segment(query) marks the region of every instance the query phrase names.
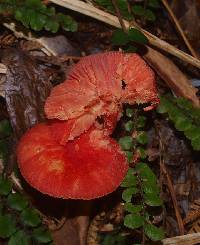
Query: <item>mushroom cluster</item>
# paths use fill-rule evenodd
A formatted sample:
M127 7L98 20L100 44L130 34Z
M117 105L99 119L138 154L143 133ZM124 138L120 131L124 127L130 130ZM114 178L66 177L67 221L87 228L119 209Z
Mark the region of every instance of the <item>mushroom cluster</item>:
M153 109L159 102L156 89L154 74L139 55L135 54L125 54L121 52L108 52L106 53L92 55L82 58L79 63L74 66L67 80L53 88L50 95L47 99L45 105L45 111L47 118L47 122L38 124L26 132L21 138L17 148L17 157L20 170L22 174L28 183L41 192L56 197L88 200L100 197L112 192L120 185L128 169L128 164L124 154L115 140L110 137L122 113L122 104L149 103L145 110Z

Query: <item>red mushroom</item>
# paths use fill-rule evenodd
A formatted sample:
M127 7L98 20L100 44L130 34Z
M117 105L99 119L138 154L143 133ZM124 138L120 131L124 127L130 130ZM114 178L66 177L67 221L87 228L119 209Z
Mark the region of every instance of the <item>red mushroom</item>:
M64 120L75 119L79 121L79 129L80 133L85 132L85 119L87 119L87 128L95 123L96 118L104 116L105 125L107 125L107 118L114 117L114 115L120 115L122 103L128 103L132 104L137 103L151 103L152 105L145 110L151 109L159 102L155 85L155 80L153 71L149 68L140 56L136 54L125 54L121 52L108 52L106 53L93 55L82 58L80 62L74 67L69 75L69 79L63 83L53 88L51 94L46 100L45 109L46 114L49 119L55 119ZM71 133L70 137L66 137L65 141L72 139L78 135ZM117 121L113 122L113 129ZM63 143L64 138L63 136L62 141Z
M52 135L50 127L46 124L38 124L27 132L21 139L17 149L18 162L20 170L22 174L28 183L41 192L51 196L56 197L79 199L91 199L103 196L114 191L119 185L123 179L128 169L128 165L124 154L117 143L109 137L104 135L102 130L92 128L75 140L68 142L65 146L58 144Z
M17 152L19 167L24 178L34 187L40 191L49 195L56 197L79 199L90 199L103 196L115 190L123 180L128 168L128 164L124 153L120 150L120 146L109 136L113 131L117 122L121 116L123 103L148 103L152 104L146 110L151 109L159 102L156 91L154 75L151 70L137 54L125 54L121 52L108 52L108 53L93 55L83 58L72 70L67 81L53 88L51 94L47 99L45 106L45 112L49 120L44 124L37 125L31 129L23 136L18 145Z

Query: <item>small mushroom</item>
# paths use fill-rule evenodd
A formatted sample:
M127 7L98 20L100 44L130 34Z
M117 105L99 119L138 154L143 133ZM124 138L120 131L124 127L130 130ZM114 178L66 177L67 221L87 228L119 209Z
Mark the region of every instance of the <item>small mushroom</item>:
M17 149L17 157L20 170L23 176L29 184L41 192L50 196L57 197L88 200L104 196L114 191L121 183L128 169L128 164L125 156L116 142L108 136L104 135L104 131L95 128L91 128L79 137L71 141L67 142L64 146L58 143L52 135L52 131L49 125L42 123L44 124L39 124L27 131L21 139Z

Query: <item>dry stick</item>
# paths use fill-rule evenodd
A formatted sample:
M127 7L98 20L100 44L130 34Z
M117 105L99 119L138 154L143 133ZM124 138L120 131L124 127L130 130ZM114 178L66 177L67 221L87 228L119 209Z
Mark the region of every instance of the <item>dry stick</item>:
M120 22L119 21L117 17L104 11L97 8L91 5L86 3L79 0L50 0L51 2L61 6L94 18L108 24L116 27L121 28ZM200 68L200 60L178 49L150 33L143 29L135 26L136 25L131 25L131 27L133 27L138 29L147 36L148 39L150 44L163 50L179 58L184 61L197 67ZM128 21L124 20L124 25L125 23L126 28L130 28L130 24Z
M198 58L198 56L195 51L191 45L184 32L180 25L178 20L174 14L167 1L168 0L162 0L162 2L168 12L170 16L174 22L176 26L176 27L183 39L185 43L192 55L196 58Z
M112 3L115 9L115 11L116 13L121 26L121 27L125 33L127 33L127 29L124 23L124 21L121 14L117 4L116 0L112 0Z

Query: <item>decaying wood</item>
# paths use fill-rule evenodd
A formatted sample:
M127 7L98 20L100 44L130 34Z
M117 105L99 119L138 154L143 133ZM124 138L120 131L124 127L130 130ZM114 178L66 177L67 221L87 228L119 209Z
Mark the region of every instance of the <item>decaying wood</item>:
M200 233L195 233L191 234L180 236L169 238L162 240L163 244L164 245L196 245L200 243Z
M118 28L122 28L121 27L120 23L117 17L93 6L92 5L79 0L50 0L50 2L54 3L61 6L72 10L91 17ZM191 56L188 54L178 49L166 42L160 39L154 35L143 29L131 23L131 27L134 27L138 29L146 35L148 39L150 44L167 52L179 58L188 63L200 68L200 60ZM130 23L128 21L124 20L123 21L127 29L128 28L130 27Z
M25 131L37 123L45 120L44 113L43 109L45 101L51 90L52 86L49 80L48 74L44 72L42 67L38 65L36 61L21 50L11 48L1 52L1 62L7 66L6 80L5 85L5 96L6 102L11 124L14 132L15 138L17 141L25 132Z
M178 96L182 96L192 101L195 106L200 106L200 103L198 98L196 95L197 89L193 87L191 83L179 68L168 58L163 55L157 51L149 47L147 53L143 56L154 69L158 74L167 84L175 93Z

